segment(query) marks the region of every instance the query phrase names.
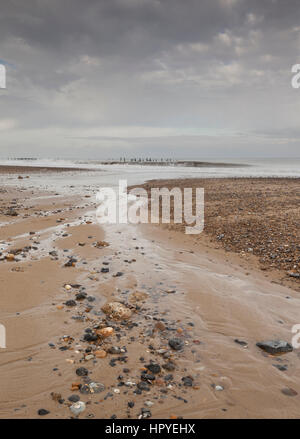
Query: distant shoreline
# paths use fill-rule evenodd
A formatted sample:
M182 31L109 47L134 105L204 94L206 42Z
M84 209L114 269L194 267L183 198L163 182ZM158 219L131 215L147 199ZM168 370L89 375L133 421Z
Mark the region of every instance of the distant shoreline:
M196 167L207 168L211 167L226 168L247 167L251 167L251 165L245 164L240 164L217 162L194 161L182 160L173 162L169 161L121 161L100 161L96 163L99 165L132 165L149 166L180 167ZM101 169L93 168L83 168L79 166L83 163L78 163L79 167L74 164L74 167L36 166L23 164L19 165L0 165L0 174L5 174L42 172L60 172L83 171L96 171Z
M58 167L42 166L10 165L0 165L0 174L15 174L41 172L60 172L83 171L97 171L97 169L84 168L76 167Z
M189 161L190 160L167 161L124 161L119 161L105 161L99 162L99 164L106 165L130 165L153 166L158 166L175 167L179 166L188 167L248 167L252 165L246 164L237 164L231 163L215 162L197 161L193 160Z

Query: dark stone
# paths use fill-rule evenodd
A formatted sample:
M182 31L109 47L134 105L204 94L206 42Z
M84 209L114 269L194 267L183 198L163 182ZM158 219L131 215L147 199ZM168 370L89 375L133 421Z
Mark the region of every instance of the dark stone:
M268 353L273 354L281 354L293 351L293 347L287 342L279 340L270 340L272 341L268 341L260 342L256 343L256 346Z
M193 385L193 381L194 381L192 377L188 376L184 377L182 377L182 380L184 384L184 386L192 387Z
M171 362L169 362L162 365L162 366L165 370L170 371L174 371L175 369L175 365Z
M184 341L178 338L173 338L169 340L169 345L172 349L177 350L182 350L184 346Z
M248 346L247 342L237 339L235 339L234 342L244 347Z
M161 372L161 368L159 364L151 363L145 366L150 372L151 372L155 374L157 374Z
M137 388L142 391L144 390L145 391L149 391L150 389L150 387L144 382L142 381L137 384Z
M89 372L86 368L82 367L81 367L77 369L76 370L76 374L79 376L87 376Z
M120 347L117 346L113 346L109 348L107 352L111 354L120 354L121 352L121 351Z
M285 388L281 389L281 391L284 395L294 397L292 396L296 396L299 394L296 391L290 388Z
M272 365L278 369L278 370L283 371L285 371L289 368L285 365L274 364Z
M65 302L65 305L71 307L77 306L76 305L76 301L74 300L69 300Z
M42 408L43 409L39 409L38 411L38 415L43 416L44 416L50 413L51 412L47 410Z
M148 380L152 381L155 380L155 375L146 373L147 372L143 372L141 375L141 379L146 381Z
M131 402L128 402L128 407L133 408L135 404L133 401L129 401Z
M76 294L75 298L77 299L75 300L81 301L79 300L84 300L87 296L87 294L83 292L79 292L81 293Z
M68 400L73 403L74 403L79 401L80 399L79 395L74 394L70 396L69 395Z
M90 342L97 341L98 339L98 338L96 334L90 333L85 333L83 338L85 342L86 341Z
M169 374L165 376L164 379L165 381L169 381L173 380L173 375L171 374Z

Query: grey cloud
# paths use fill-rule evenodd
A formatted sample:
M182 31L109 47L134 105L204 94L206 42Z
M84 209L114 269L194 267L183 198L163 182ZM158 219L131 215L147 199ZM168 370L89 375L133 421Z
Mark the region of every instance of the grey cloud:
M68 155L74 147L77 154L83 156L88 152L103 157L113 152L124 151L132 145L136 149L153 148L153 153L170 151L172 145L179 149L185 147L186 154L194 156L207 148L206 155L231 154L246 156L259 153L259 148L284 137L286 154L295 155L299 149L298 137L292 134L297 131L299 91L291 89L291 65L299 62L300 12L298 0L179 0L63 0L29 0L25 1L1 1L0 32L0 58L8 63L8 89L0 92L0 120L9 120L15 123L2 123L0 155L27 147L28 155L38 150L50 156L55 149L49 140L58 143L62 153ZM147 136L139 135L141 130L147 132ZM181 157L180 150L173 153Z

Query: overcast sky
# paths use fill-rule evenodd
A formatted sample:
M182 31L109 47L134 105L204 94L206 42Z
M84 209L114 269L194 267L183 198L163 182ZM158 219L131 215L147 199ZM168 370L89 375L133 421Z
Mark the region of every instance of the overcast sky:
M300 91L291 87L291 66L300 62L300 0L53 0L0 0L0 62L7 66L7 89L0 92L0 156L78 157L103 158L135 155L206 158L243 157L300 157Z

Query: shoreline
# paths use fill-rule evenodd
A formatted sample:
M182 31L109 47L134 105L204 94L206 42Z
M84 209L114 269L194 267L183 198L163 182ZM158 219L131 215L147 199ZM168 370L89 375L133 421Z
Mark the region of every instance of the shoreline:
M86 168L74 167L75 168L67 167L58 167L42 166L10 165L0 165L0 175L3 174L15 174L20 173L18 174L29 173L53 172L57 172L86 171L97 171L97 169L90 168Z
M224 163L220 162L212 162L189 160L176 160L171 162L163 161L129 161L123 161L114 160L110 161L102 161L98 164L107 165L129 165L152 166L158 166L175 167L179 166L188 167L221 167L225 168L246 167L251 167L251 165L247 164Z

